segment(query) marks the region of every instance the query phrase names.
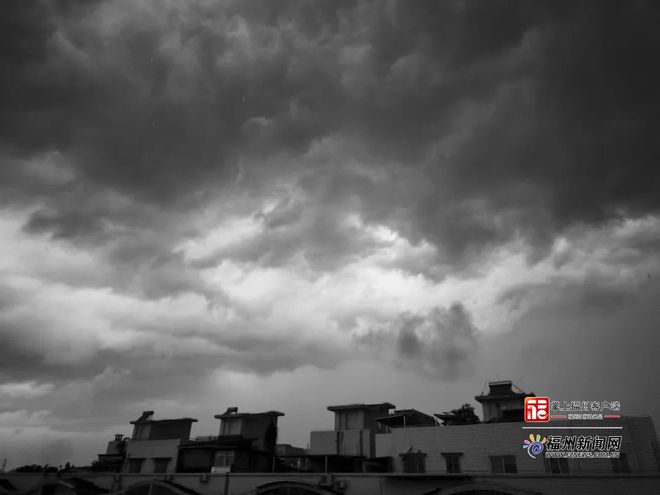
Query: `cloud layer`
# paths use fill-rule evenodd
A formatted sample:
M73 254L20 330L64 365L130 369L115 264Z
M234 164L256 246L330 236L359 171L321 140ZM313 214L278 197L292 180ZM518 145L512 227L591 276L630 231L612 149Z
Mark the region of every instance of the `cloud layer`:
M659 371L653 359L624 360L622 354L643 356L658 343L656 297L660 273L659 150L654 133L660 109L658 58L660 9L651 2L398 2L199 2L8 2L0 27L0 197L0 444L13 448L11 463L89 461L109 436L145 408L170 416L185 414L200 418L199 428L215 429L211 414L236 403L242 408L286 410L282 434L304 446L309 428L326 426L317 414L330 402L384 400L439 412L472 399L487 378L510 377L526 387L559 395L615 394L635 412L660 415L660 400L644 401L643 388ZM610 392L596 384L614 369ZM310 403L292 412L287 405L304 400Z

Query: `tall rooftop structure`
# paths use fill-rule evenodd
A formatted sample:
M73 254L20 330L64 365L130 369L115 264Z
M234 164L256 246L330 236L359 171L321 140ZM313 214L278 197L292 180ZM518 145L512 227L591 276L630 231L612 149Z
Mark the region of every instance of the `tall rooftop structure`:
M276 453L277 445L277 419L285 414L278 411L270 411L259 413L239 412L237 407L229 407L224 413L213 416L221 421L218 437L201 437L193 441L185 443L179 448L179 468L182 472L219 473L225 473L235 471L245 472L256 471L268 471L273 469L273 459Z
M130 473L159 473L174 472L177 466L178 448L181 443L189 440L192 425L197 419L185 417L183 418L154 420L154 411L143 411L139 419L129 422L134 426L132 438L128 442L124 442L125 458L123 470Z
M437 424L434 417L413 409L403 409L399 410L396 410L391 414L376 419L376 421L390 428L401 428L421 426L434 426Z
M190 436L192 423L197 422L197 419L189 418L168 419L156 420L153 419L154 411L143 411L142 415L137 420L129 422L134 426L132 441L139 440L163 440L172 439L187 440Z
M523 392L509 380L503 381L492 381L488 383L489 389L489 394L475 396L475 400L481 404L483 409L483 422L487 423L494 422L516 422L524 420L524 399L527 397L532 397L536 394ZM514 386L519 392L513 390Z
M334 430L327 431L312 431L310 437L310 455L315 456L321 456L339 462L343 462L348 458L360 459L373 457L375 449L375 435L384 429L384 425L378 422L378 418L388 416L390 410L396 408L393 404L386 402L369 404L362 403L328 406L327 409L335 414ZM340 469L339 464L335 464L335 469Z
M275 451L277 442L277 428L278 418L285 415L284 413L272 410L267 412L257 413L238 412L238 408L234 407L230 407L224 413L215 415L214 417L221 420L219 436L232 436L237 435L247 439L253 439L252 448L259 450L273 452Z
M387 401L382 403L368 404L359 403L357 404L339 405L327 406L328 410L335 413L335 431L362 429L367 429L378 432L379 428L376 419L380 417L388 415L389 411L396 407Z

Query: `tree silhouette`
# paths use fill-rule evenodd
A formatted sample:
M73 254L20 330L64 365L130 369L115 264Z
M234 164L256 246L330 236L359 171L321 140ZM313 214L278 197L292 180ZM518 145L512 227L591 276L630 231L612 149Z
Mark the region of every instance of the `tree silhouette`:
M468 403L465 403L460 407L449 412L445 412L442 414L435 415L440 418L445 425L458 425L475 424L480 423L479 417L475 414L473 406Z

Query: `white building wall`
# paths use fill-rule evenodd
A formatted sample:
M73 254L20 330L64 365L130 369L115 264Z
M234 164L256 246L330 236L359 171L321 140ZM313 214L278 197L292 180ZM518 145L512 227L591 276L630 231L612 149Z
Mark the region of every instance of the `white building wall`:
M175 472L178 454L178 447L181 442L179 439L169 439L167 440L134 440L127 442L126 451L127 457L126 464L130 458L141 458L145 459L141 468L141 473L154 473L154 458L163 458L170 457L171 459L166 472Z
M372 457L373 448L372 443L372 432L368 429L351 429L353 430L327 431L312 431L310 435L310 454L315 455L334 455L336 454L348 456L359 456Z
M337 452L337 438L338 432L333 430L328 430L324 431L312 431L310 434L310 455L335 455Z
M545 473L545 466L542 456L532 459L522 447L524 439L531 433L538 433L547 436L551 434L623 435L622 451L626 453L631 471L657 473L659 469L653 450L652 443L658 439L650 417L626 417L616 422L610 421L605 423L601 421L579 422L583 426L623 426L623 430L522 430L523 426L533 426L527 423L500 423L437 427L395 428L388 434L376 434L376 457L388 456L392 458L394 472L403 472L403 464L400 455L411 449L415 452L420 451L426 454L426 472L446 473L446 462L442 452L462 452L461 467L463 473L489 473L491 469L489 456L502 455L515 455L518 473ZM610 459L592 460L568 459L569 472L612 472L612 465ZM551 422L551 426L575 426L576 422Z

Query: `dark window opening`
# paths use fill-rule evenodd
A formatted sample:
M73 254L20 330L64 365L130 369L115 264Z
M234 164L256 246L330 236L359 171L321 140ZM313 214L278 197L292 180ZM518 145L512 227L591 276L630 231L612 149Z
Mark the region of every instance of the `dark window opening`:
M409 473L426 473L425 462L427 454L419 451L415 453L411 451L400 455L402 459L403 463L404 472Z
M564 473L569 473L568 459L564 458L549 458L545 457L545 469L547 473L557 474Z
M516 457L512 455L505 455L503 456L490 456L491 471L494 473L517 473Z
M460 459L463 453L442 453L442 455L445 459L446 465L446 473L460 473L461 471Z
M145 459L141 458L134 458L128 460L128 473L140 473L142 470L142 465Z
M611 458L612 468L615 473L629 473L631 472L627 457L625 453L621 451L619 458Z
M217 451L215 459L215 467L231 467L235 460L234 451Z
M152 461L154 462L154 473L163 473L167 472L167 468L169 464L170 460L170 458L156 458Z

